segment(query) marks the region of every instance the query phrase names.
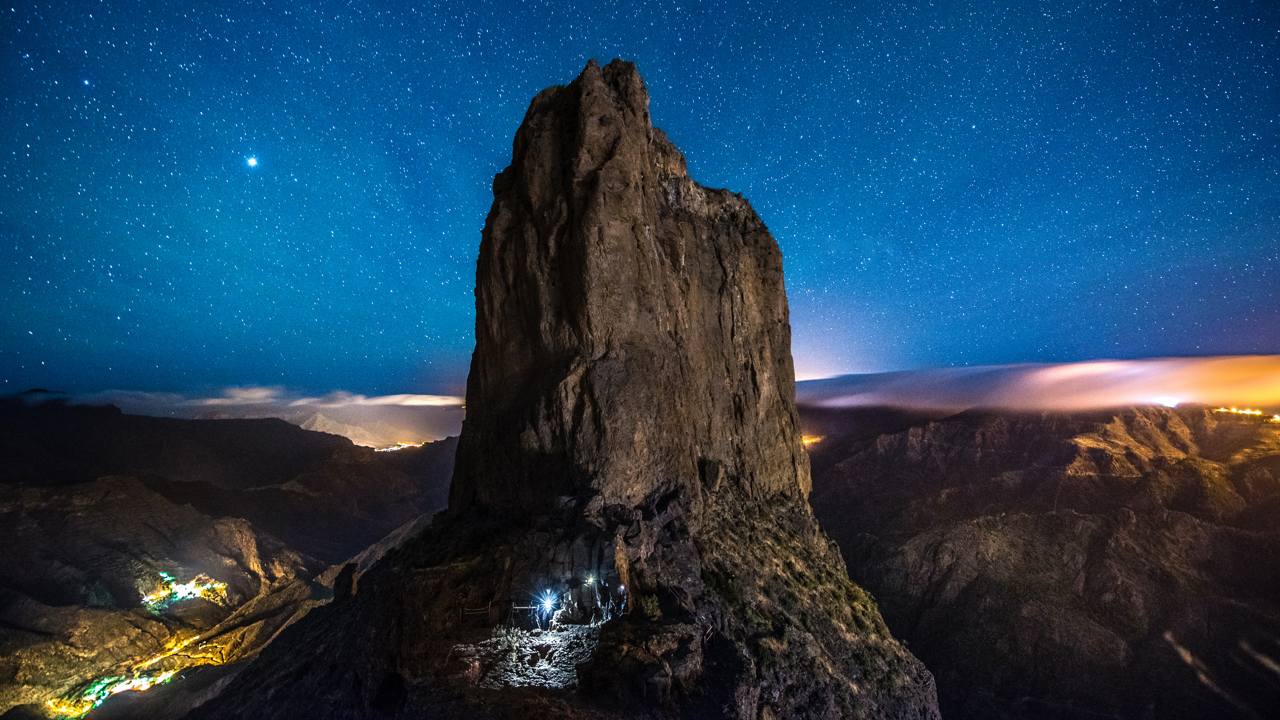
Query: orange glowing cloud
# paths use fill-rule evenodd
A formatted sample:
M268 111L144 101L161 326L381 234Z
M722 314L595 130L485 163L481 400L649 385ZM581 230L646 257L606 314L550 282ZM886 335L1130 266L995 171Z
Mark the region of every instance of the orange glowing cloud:
M1046 365L1012 365L938 369L870 375L855 375L801 383L797 391L802 404L830 407L875 405L944 410L976 408L1071 411L1123 406L1159 404L1172 406L1186 403L1280 409L1280 355L1094 361Z

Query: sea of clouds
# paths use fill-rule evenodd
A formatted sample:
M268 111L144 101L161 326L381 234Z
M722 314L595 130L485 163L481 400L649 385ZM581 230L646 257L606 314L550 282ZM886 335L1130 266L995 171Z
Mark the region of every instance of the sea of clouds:
M927 410L958 411L974 408L1003 409L1025 411L1075 411L1139 405L1196 404L1266 408L1274 412L1280 407L1280 355L1264 355L1093 361L1053 364L1022 364L962 367L847 376L802 382L798 386L798 401L803 405L827 407L884 406Z
M1280 413L1280 355L1092 361L1054 364L1017 364L916 370L887 373L850 375L799 382L796 397L803 407L892 407L951 412L980 408L1025 411L1075 411L1148 404L1176 405L1189 403L1260 408ZM357 444L380 448L431 441L459 433L464 413L463 397L443 395L403 394L372 396L342 391L314 395L292 392L282 387L231 387L209 395L114 390L73 397L74 403L114 404L127 413L186 418L279 418L310 429L346 436Z

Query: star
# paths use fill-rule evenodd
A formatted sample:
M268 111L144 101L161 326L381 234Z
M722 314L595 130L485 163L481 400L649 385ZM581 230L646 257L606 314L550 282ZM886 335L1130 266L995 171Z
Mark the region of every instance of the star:
M246 165L250 168L256 168L259 162L257 156L249 156L246 160Z

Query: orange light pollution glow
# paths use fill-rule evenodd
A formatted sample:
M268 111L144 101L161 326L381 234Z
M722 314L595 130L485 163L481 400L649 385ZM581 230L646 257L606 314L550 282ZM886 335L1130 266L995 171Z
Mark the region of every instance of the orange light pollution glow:
M1258 417L1280 412L1280 355L1092 361L1051 365L1013 365L953 368L845 377L802 383L798 389L798 400L803 404L828 407L885 406L946 410L985 408L1031 411L1073 411L1139 405L1203 404L1211 407L1256 409Z

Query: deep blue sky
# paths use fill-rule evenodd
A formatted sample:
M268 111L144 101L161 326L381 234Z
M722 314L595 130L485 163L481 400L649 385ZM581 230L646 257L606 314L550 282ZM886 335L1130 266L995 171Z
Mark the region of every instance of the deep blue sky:
M785 251L798 367L805 374L1019 361L1280 351L1280 2L976 2L823 4L443 2L413 11L386 2L238 3L17 2L0 10L0 391L39 385L74 391L119 388L180 390L252 383L365 392L457 391L472 345L474 261L494 175L509 159L510 141L530 98L544 86L570 81L589 57L634 59L648 81L654 119L685 152L695 179L745 193Z

